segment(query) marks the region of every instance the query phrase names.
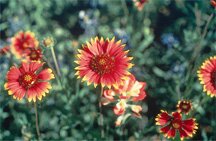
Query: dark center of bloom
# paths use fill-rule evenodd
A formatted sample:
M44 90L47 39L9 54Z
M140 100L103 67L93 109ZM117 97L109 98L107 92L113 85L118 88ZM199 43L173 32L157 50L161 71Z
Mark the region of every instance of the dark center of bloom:
M23 87L28 88L29 88L36 82L37 78L36 74L32 73L33 72L29 72L27 73L23 74L25 75L20 76L19 82Z
M181 127L181 120L177 119L176 119L172 121L172 124L173 128L178 129Z
M114 68L115 64L114 66L115 62L114 57L112 57L106 54L102 54L102 55L95 56L90 62L90 68L94 71L100 74L101 75L112 72Z
M188 109L188 105L187 104L183 104L182 107L185 111L186 110Z
M38 52L34 50L30 52L32 53L29 54L31 60L39 60L40 58L40 56Z
M211 77L211 82L214 88L216 89L216 70L212 72Z

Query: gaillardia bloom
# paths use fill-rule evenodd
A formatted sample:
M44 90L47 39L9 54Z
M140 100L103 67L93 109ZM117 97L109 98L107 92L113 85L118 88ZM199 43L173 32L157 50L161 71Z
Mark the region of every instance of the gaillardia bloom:
M25 51L26 57L25 55L24 60L31 61L41 61L42 57L42 53L40 48L28 48L30 49L26 49Z
M20 59L22 57L26 55L25 52L26 49L29 48L37 48L39 44L39 43L35 36L33 32L27 31L26 32L20 31L22 32L18 32L12 39L12 43L11 48L12 53L15 54L16 57Z
M190 101L186 100L182 100L178 102L177 106L177 110L178 112L188 114L192 108L192 103Z
M6 82L4 86L7 91L8 89L8 94L13 96L14 99L20 100L26 95L29 102L33 100L35 103L36 101L36 99L41 100L43 95L44 97L45 95L45 93L49 93L49 89L51 89L52 88L49 82L48 81L54 78L54 76L51 69L47 68L48 69L42 69L42 67L44 63L37 62L33 62L25 63L23 61L20 67L14 67L16 66L11 67L7 74L6 79L7 82Z
M159 131L163 133L165 137L171 138L175 138L176 134L179 133L180 135L181 140L185 139L183 138L191 137L195 134L197 129L198 129L197 124L194 118L190 118L185 120L182 119L182 115L178 112L173 112L171 115L169 114L165 111L161 110L161 113L157 115L156 119L156 125L162 126Z
M128 51L123 50L125 45L121 45L121 41L115 42L115 41L114 37L111 41L108 39L104 40L103 38L99 39L97 36L94 40L92 38L90 43L88 42L84 45L83 46L82 50L78 50L79 54L77 56L78 59L74 62L78 64L78 67L75 68L77 71L75 75L78 75L78 78L83 78L82 80L87 82L88 86L89 85L93 83L95 87L99 84L103 85L102 86L102 87L107 86L109 87L122 83L125 76L129 74L128 69L132 67L133 65L128 61L132 60L132 57L127 57Z
M208 93L206 94L209 95L212 97L216 97L216 56L212 56L214 57L211 57L204 62L201 67L198 71L197 74L198 72L198 77L200 81L201 84L203 84L203 91Z

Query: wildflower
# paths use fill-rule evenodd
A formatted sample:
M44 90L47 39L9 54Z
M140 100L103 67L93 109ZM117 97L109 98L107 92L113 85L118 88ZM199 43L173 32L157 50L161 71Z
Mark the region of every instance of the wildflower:
M161 38L162 43L168 47L169 48L170 48L178 44L179 44L179 42L175 36L171 33L165 33L167 34L163 34Z
M211 0L210 3L215 9L216 7L216 0Z
M124 118L124 116L119 116L115 122L115 126L120 126L121 125Z
M42 58L42 53L40 48L36 49L37 48L28 48L30 49L26 49L25 52L26 55L25 58L27 61L40 61Z
M31 48L37 48L39 44L38 40L36 38L34 33L29 31L24 32L22 31L18 32L12 39L12 43L11 50L14 55L19 59L24 56L26 55L25 52L26 49Z
M132 67L134 65L128 62L133 59L131 58L133 57L127 57L128 51L124 51L124 45L121 44L121 41L115 42L115 41L114 37L111 41L108 39L105 40L102 38L99 40L97 36L94 40L92 38L90 43L88 42L84 45L83 46L82 50L78 50L79 54L77 56L77 60L75 61L79 66L75 68L77 71L75 75L78 75L78 78L82 78L83 81L87 81L88 86L89 85L93 83L94 83L95 88L98 84L101 84L103 88L105 86L111 87L112 85L116 85L122 83L125 76L129 74L128 69Z
M125 100L120 100L116 105L113 110L116 115L121 115L125 113L125 109L127 105Z
M144 90L146 86L146 83L145 82L141 82L137 81L133 75L132 74L128 76L128 79L127 79L121 84L114 87L115 91L119 94L120 99L130 99L135 102L138 101L140 101L144 99L146 95L146 92Z
M141 117L141 116L140 112L142 111L142 107L140 105L136 105L135 103L144 99L146 95L145 89L146 83L137 81L133 75L131 74L130 74L127 79L124 80L123 83L116 86L113 86L112 89L106 90L104 91L103 96L105 100L103 100L103 105L106 105L112 102L116 102L116 104L113 110L113 111L117 116L121 116L122 118L126 119L128 114L126 114L127 109L131 109L132 113L133 113L132 115L136 117ZM117 118L116 123L118 123L118 127L121 123L123 123L118 121L121 119Z
M13 96L14 99L21 100L26 95L29 102L33 100L35 103L36 101L36 99L41 100L44 95L50 91L48 90L52 88L49 82L48 81L54 78L54 76L51 69L42 69L42 67L44 63L37 62L33 62L25 63L23 61L20 67L14 67L16 66L11 67L7 74L6 79L7 82L6 82L4 86L7 91L8 89L8 94Z
M190 101L186 100L182 100L178 102L177 106L177 110L178 112L188 114L192 108L192 105Z
M212 56L214 57L211 57L205 61L197 72L198 73L198 77L200 81L200 82L203 86L203 91L208 93L206 94L209 95L212 97L216 97L216 56Z
M180 135L181 140L185 139L183 138L191 137L195 134L197 129L198 129L197 124L194 118L191 118L183 120L181 114L177 112L173 112L171 115L169 114L165 111L161 110L161 113L157 115L156 119L156 125L157 125L161 126L160 131L160 132L164 134L165 137L171 138L175 138L177 133L181 134Z
M126 44L126 48L125 46L126 49L130 49L131 47L129 40L130 40L130 36L127 34L125 30L121 29L116 29L114 32L114 34L116 38L116 40L121 40L123 44Z
M4 55L10 51L10 46L4 46L4 47L0 49L0 55Z
M138 10L141 11L143 9L144 5L147 1L148 0L133 0L134 3Z
M54 39L51 37L47 37L43 39L43 45L46 47L50 47L54 46Z

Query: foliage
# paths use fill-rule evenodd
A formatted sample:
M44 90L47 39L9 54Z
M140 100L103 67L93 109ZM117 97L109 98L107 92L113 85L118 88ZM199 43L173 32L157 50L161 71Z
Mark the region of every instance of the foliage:
M207 25L210 15L216 13L207 0L196 0L192 1L182 0L148 0L141 12L137 10L132 0L45 0L1 0L1 22L0 24L1 36L0 46L10 45L10 38L14 36L20 30L30 30L36 33L37 38L42 42L44 37L51 36L55 39L54 51L55 50L62 75L61 80L61 85L55 80L52 81L53 88L48 96L38 103L39 121L39 125L42 139L47 140L79 140L83 139L92 140L100 140L100 128L98 125L98 103L100 90L81 82L75 76L75 58L78 48L92 37L99 36L112 38L114 36L127 44L126 48L130 50L129 55L134 57L133 62L136 65L130 70L139 81L145 81L147 84L147 98L141 103L143 110L141 119L132 118L126 121L126 125L119 127L115 127L115 123L116 115L113 114L112 107L103 107L105 134L107 140L155 140L165 139L159 133L155 125L155 118L161 108L170 112L175 110L179 99L187 99L191 100L193 105L193 111L191 115L196 118L199 125L198 133L194 136L193 140L216 140L216 114L215 109L216 103L215 98L211 98L202 92L202 87L197 79L196 71L203 61L210 56L215 55L216 49L216 21L214 14L208 26ZM0 56L0 105L0 121L1 125L0 136L0 140L15 140L26 139L24 140L36 139L35 122L33 103L28 103L27 100L17 101L13 100L3 88L5 81L5 76L8 70L11 65L18 62L14 56L10 55ZM49 49L43 48L43 52L48 62L54 67L54 63L51 57L51 53ZM78 41L78 45L73 43Z

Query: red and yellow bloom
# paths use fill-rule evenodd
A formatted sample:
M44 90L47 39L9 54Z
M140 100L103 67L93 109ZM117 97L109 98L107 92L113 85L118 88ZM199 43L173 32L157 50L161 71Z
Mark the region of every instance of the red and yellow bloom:
M82 78L83 81L87 81L88 86L89 85L93 83L95 87L100 83L103 87L106 86L110 87L114 85L121 84L125 76L129 74L128 69L132 67L133 65L128 61L132 60L132 57L127 57L128 51L123 50L125 45L121 45L121 41L115 42L115 41L114 37L111 41L108 39L104 40L103 38L99 39L97 36L94 40L92 38L90 43L88 42L84 45L83 46L82 50L78 50L79 54L77 56L77 60L74 62L78 64L78 67L74 68L77 70L76 75L78 75L78 78Z
M26 57L25 55L24 61L41 61L42 59L42 53L40 48L28 48L30 49L26 49L25 51Z
M161 126L160 131L161 132L163 133L165 137L171 138L175 138L177 131L180 135L181 140L183 140L185 138L191 137L195 134L197 129L198 129L197 124L194 118L190 118L185 120L182 119L182 115L178 112L174 112L171 114L169 114L165 111L161 110L161 113L157 115L156 119L156 125L157 125Z
M182 100L178 102L177 106L177 110L178 112L187 114L191 111L192 107L192 103L190 101L186 100Z
M39 43L35 36L33 32L27 31L25 32L21 31L19 32L12 38L12 42L11 49L12 53L18 58L20 59L21 58L26 55L26 49L31 48L38 48Z
M54 78L54 76L51 69L42 69L42 67L44 63L37 62L33 62L25 63L23 61L20 67L14 67L16 66L11 67L7 74L6 79L7 82L6 82L4 86L7 91L8 89L8 94L13 96L14 99L21 100L26 94L28 101L36 101L36 99L41 100L43 96L45 96L46 93L49 93L49 89L51 89L52 88L49 82L48 81Z
M200 68L197 73L198 73L198 77L200 81L201 84L203 84L203 91L208 93L206 94L209 95L212 97L216 97L216 56L212 56L214 57L211 57L204 62Z
M133 102L137 102L140 101L144 99L146 95L145 89L146 83L137 81L133 75L131 74L127 76L127 77L123 82L122 84L113 86L112 89L106 90L104 91L103 96L103 105L106 105L112 102L116 102L116 104L113 110L116 115L122 117L118 117L116 121L116 126L118 126L122 124L121 120L126 118L128 114L126 114L128 110L126 109L130 109L130 110L135 117L141 117L141 116L140 112L142 111L142 107L139 105L137 105Z

